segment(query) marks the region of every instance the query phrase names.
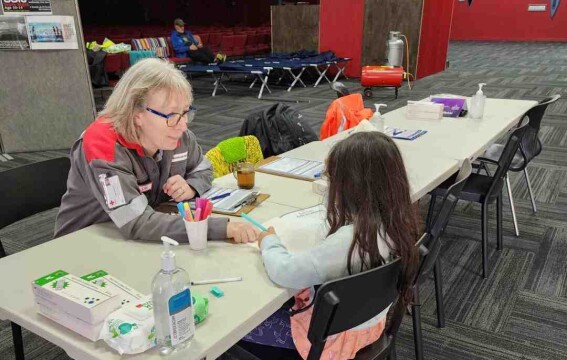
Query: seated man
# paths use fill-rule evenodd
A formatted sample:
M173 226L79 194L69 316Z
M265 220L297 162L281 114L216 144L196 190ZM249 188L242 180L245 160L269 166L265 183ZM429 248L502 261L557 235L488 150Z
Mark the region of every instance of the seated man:
M189 57L195 62L205 63L206 64L225 60L226 56L219 54L215 56L211 50L207 47L204 47L199 35L193 35L189 30L185 30L185 24L183 20L178 18L174 22L175 29L171 35L171 40L176 56L177 57L182 58Z

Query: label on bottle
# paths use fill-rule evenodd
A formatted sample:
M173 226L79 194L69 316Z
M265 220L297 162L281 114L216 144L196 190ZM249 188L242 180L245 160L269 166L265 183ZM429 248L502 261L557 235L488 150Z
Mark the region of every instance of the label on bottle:
M180 343L191 338L193 335L195 330L194 319L192 311L192 306L191 295L189 289L186 289L171 297L168 302L169 316L169 328L171 336L171 343L173 347Z

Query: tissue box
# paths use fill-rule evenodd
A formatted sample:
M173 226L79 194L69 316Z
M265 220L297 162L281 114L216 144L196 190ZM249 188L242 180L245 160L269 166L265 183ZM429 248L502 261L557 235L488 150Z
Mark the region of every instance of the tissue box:
M90 324L78 318L61 311L57 311L51 307L51 304L45 303L40 298L37 302L39 313L44 316L60 324L92 341L97 341L104 322L101 322L97 324Z
M85 280L101 288L119 296L121 301L122 306L132 303L137 303L140 299L144 297L141 293L127 285L103 270L98 270L98 271L82 276L81 279Z
M416 119L414 118L423 119L430 119L437 120L442 119L444 110L444 105L431 102L421 101L408 101L406 109L406 117L410 119Z
M101 322L111 313L120 307L121 300L119 296L80 278L70 274L62 270L59 270L44 276L32 282L32 287L37 303L48 304L52 310L66 313L72 316L80 319L89 324L97 324Z

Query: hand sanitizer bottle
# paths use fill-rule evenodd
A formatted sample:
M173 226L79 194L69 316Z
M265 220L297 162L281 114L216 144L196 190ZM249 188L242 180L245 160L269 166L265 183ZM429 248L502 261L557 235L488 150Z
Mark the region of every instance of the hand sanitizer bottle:
M385 120L384 116L380 113L380 108L381 106L386 107L388 106L385 104L375 104L376 110L374 114L369 121L373 125L381 132L384 133L385 131Z
M474 119L482 119L483 117L486 96L483 94L482 87L487 84L483 83L479 83L479 89L476 94L477 95L472 96L471 100L470 117Z
M194 335L195 327L192 305L192 298L189 287L190 280L186 271L180 268L175 265L175 253L171 251L170 246L176 246L179 244L174 240L164 236L160 239L163 241L164 250L161 256L161 269L154 278L152 284L152 296L157 345L159 352L163 355L169 354L173 351L187 346Z

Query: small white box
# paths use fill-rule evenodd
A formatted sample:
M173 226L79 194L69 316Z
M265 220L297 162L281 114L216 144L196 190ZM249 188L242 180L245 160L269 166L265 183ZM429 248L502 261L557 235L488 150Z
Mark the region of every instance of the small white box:
M119 296L121 301L121 306L136 303L145 296L139 292L118 279L109 274L104 270L99 270L92 273L82 276L81 279L85 280L101 288Z
M422 119L426 119L439 120L443 118L443 113L444 105L430 102L420 101L408 101L406 109L406 117L410 119L416 119L414 118Z
M46 303L42 300L36 298L39 312L42 315L79 334L92 341L97 341L102 327L104 323L104 321L97 324L90 324L82 320L67 313L53 309L50 304Z
M56 311L63 312L80 319L90 324L97 324L101 322L111 313L120 307L121 300L119 296L66 272L62 270L59 270L44 276L32 282L32 288L37 302L41 302L51 304L51 308Z

